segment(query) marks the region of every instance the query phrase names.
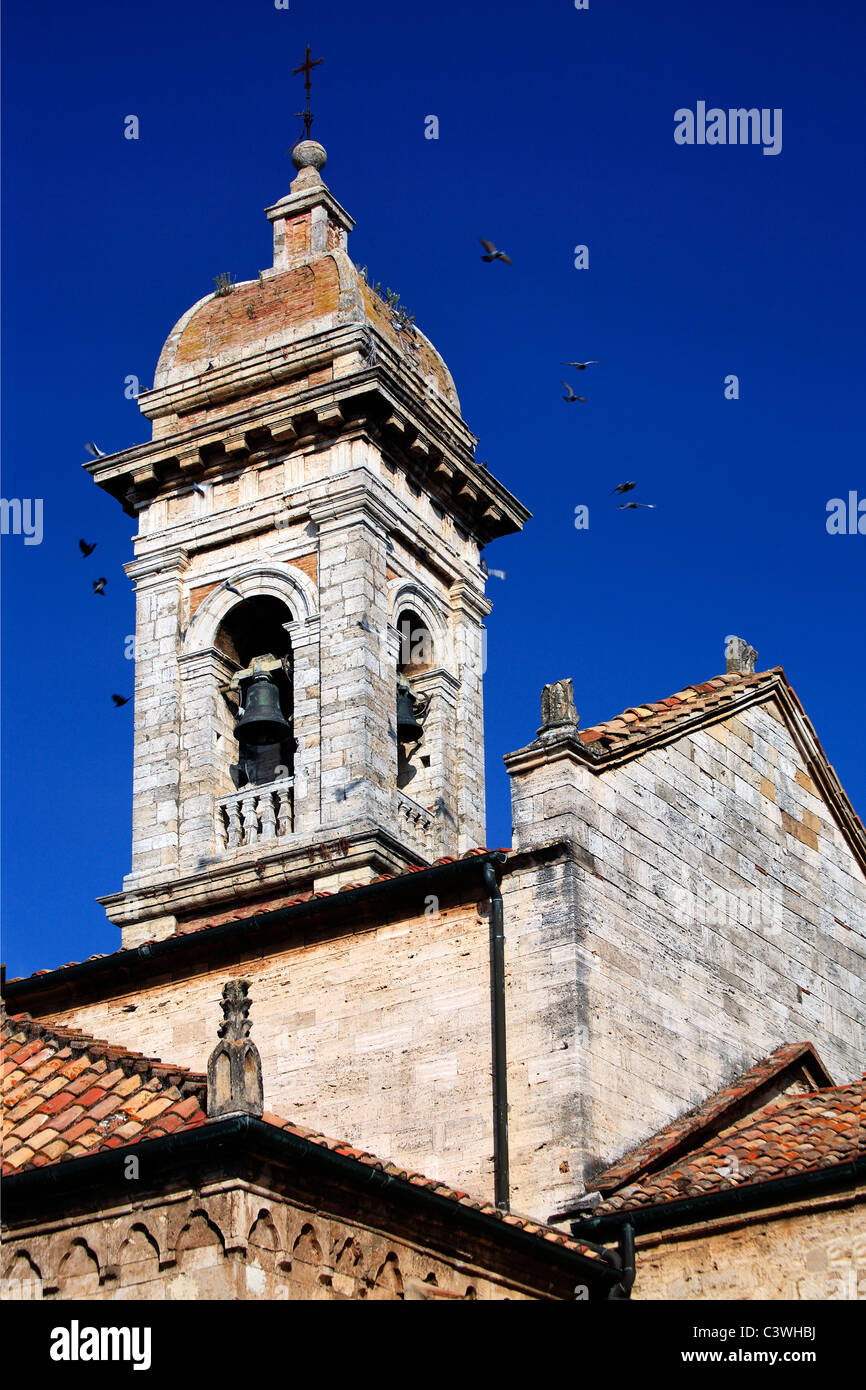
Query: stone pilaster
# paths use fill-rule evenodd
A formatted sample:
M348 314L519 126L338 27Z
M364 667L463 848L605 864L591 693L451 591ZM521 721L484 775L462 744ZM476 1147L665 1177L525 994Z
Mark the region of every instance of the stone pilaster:
M131 562L125 569L136 588L135 686L135 746L134 751L132 880L136 883L147 877L158 877L177 866L179 854L179 812L181 768L181 713L179 659L184 573L189 563L186 551L179 547Z

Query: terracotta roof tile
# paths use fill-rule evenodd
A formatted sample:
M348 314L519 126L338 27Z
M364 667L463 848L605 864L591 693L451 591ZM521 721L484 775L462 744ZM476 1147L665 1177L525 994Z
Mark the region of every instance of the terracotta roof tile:
M620 715L579 732L578 737L596 756L637 746L680 721L693 719L696 715L707 713L741 695L749 694L759 687L772 687L785 672L778 667L762 673L729 673L686 688L675 695L629 708Z
M784 1045L702 1102L594 1176L587 1186L588 1190L610 1194L638 1177L669 1164L677 1152L701 1142L702 1136L711 1131L718 1142L726 1132L724 1115L730 1111L732 1120L750 1097L778 1079L786 1070L805 1065L818 1081L832 1082L812 1044L805 1042Z
M38 1082L32 1081L37 1105L25 1121L6 1125L3 1140L3 1171L7 1176L28 1167L42 1166L201 1126L206 1123L206 1077L134 1053L76 1033L75 1044L85 1065L81 1075L90 1086L80 1095L77 1103L59 1114L47 1108L52 1101L41 1096ZM434 1193L458 1205L469 1206L508 1225L563 1246L592 1260L602 1260L604 1256L575 1239L519 1214L502 1212L490 1202L472 1198L446 1184L383 1160L347 1142L330 1138L265 1110L262 1121L307 1142L339 1154L359 1164ZM14 1059L37 1039L58 1059L65 1040L72 1036L69 1030L40 1023L23 1014L3 1020L3 1053ZM126 1073L131 1067L142 1074L142 1085L131 1096ZM105 1056L108 1051L122 1063L106 1074ZM185 1094L182 1098L176 1084L180 1080ZM72 1063L68 1055L63 1069Z
M786 1095L736 1122L726 1142L714 1138L691 1151L687 1157L620 1189L592 1212L595 1217L633 1208L660 1204L760 1183L849 1162L866 1152L866 1081L861 1081L804 1094Z
M133 1143L147 1134L149 1122L168 1109L177 1107L177 1081L193 1093L180 1104L187 1108L178 1118L180 1126L204 1122L205 1077L105 1043L69 1029L36 1022L25 1014L3 1020L3 1055L16 1064L2 1086L5 1122L2 1146L3 1173L9 1173L36 1163L36 1155L50 1163L108 1146L115 1136L120 1142ZM38 1056L55 1064L52 1074L43 1067L32 1066L28 1079L10 1088L8 1080Z

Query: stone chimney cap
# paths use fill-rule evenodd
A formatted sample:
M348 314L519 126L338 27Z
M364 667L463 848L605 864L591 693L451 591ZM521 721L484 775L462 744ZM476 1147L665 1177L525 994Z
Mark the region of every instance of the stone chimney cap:
M732 635L725 638L726 673L754 673L758 652L742 638Z
M566 729L577 730L580 722L574 699L572 678L567 678L547 685L542 689L541 700L542 725L538 732L538 737L549 731Z

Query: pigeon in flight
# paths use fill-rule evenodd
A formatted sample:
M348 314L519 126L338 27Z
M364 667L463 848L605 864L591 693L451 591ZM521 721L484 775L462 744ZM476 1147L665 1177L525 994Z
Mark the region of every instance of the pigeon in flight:
M130 697L125 697L118 694L112 694L111 698L116 708L122 707L124 705L129 702Z
M225 589L243 599L244 595L229 581L225 580L223 586Z
M567 365L581 371L586 369L589 365L600 364L598 360L592 359L584 362L563 362L562 365Z
M100 577L92 583L93 593L104 596L105 586L107 582L106 577Z
M587 398L575 394L569 383L563 380L561 384L565 387L568 394L562 397L566 402L571 403L580 402L585 403Z
M507 572L502 570L488 567L486 561L482 558L480 565L481 572L485 578L494 577L503 580L507 580Z
M636 509L642 507L651 508L655 508L656 504L650 504L633 501L627 504L621 504L619 509Z
M479 237L479 242L485 248L485 253L481 259L486 262L491 262L499 259L509 265L513 264L510 258L505 252L496 249L495 245L488 240Z
M104 451L103 451L93 442L87 442L84 446L87 452L94 458L98 458L106 456Z
M193 482L192 487L194 492L201 496L206 498L210 490L210 484L204 485L204 486L196 482Z
M97 543L89 543L83 539L79 539L78 545L83 558L87 558L93 551L96 547Z
M636 482L632 481L627 481L614 488L611 495L618 493L619 494L623 494L636 487Z

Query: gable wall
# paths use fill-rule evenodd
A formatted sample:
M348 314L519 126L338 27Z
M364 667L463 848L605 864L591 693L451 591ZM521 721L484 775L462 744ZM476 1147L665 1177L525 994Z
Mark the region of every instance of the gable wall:
M514 779L516 842L526 848L564 835L572 864L561 872L559 919L542 868L525 867L506 918L509 970L525 1000L537 999L521 1023L559 1064L558 1074L540 1085L521 1073L516 1057L510 1069L514 1180L530 1210L549 1215L581 1189L581 1182L783 1044L810 1039L837 1082L861 1076L866 1055L866 881L830 814L812 786L775 704L751 709L599 775L561 759Z

